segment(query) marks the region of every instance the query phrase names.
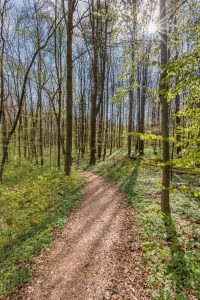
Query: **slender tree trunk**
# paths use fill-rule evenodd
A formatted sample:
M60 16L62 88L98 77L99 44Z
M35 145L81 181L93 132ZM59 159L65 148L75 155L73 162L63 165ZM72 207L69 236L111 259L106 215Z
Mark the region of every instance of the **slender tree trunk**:
M109 72L108 70L107 79L106 88L105 107L105 115L106 121L105 136L104 147L103 160L105 160L106 156L107 149L108 145L108 133L109 121L108 116L109 100Z
M19 119L18 132L18 157L20 163L21 157L21 143L22 129L22 119L21 115Z
M176 129L177 133L176 136L176 140L177 144L178 144L176 149L177 151L177 156L179 156L181 151L181 147L179 143L180 143L181 139L181 135L179 131L180 130L179 127L181 123L181 119L179 115L178 114L178 113L180 109L180 95L176 95L175 101L176 111Z
M99 122L98 139L98 157L99 161L101 160L102 152L103 138L104 132L103 128L104 108L104 98L105 80L106 62L106 53L103 54L101 58L102 62L101 73L101 82L100 84L101 88L99 100L100 105L99 118ZM105 36L106 34L108 32L105 32ZM106 50L105 48L104 51ZM106 27L107 29L107 26Z
M2 181L6 162L8 158L8 150L9 140L7 136L7 133L5 113L6 112L2 111L2 148L2 158L0 168L0 181Z
M74 4L74 0L68 0L68 9L67 30L67 103L66 116L67 120L66 129L66 144L65 165L65 173L68 177L69 176L71 172L72 160L72 124L73 102L73 96L72 77L73 71L72 52L72 48L73 26L73 20Z
M147 66L143 66L143 72L142 87L141 104L140 115L139 132L142 134L144 134L145 130L145 121L144 123L145 117L145 109L146 99L147 81ZM144 141L143 139L139 139L139 153L140 155L144 155Z
M140 80L141 76L140 75L140 67L138 64L137 71L137 85L138 83L137 92L137 129L139 133L140 130L140 122L141 106L141 95ZM141 139L137 138L136 149L137 152L139 148L139 140Z
M162 181L161 204L161 211L169 215L170 211L169 193L170 181L170 166L166 164L168 163L170 158L169 147L169 107L165 94L166 96L167 83L166 85L165 81L167 74L165 69L163 69L160 76L160 98L162 110L161 127L161 132L163 140L162 145L162 157L164 165L162 171ZM165 68L168 62L168 42L167 23L166 4L166 0L160 0L160 31L161 41L160 45L161 53L161 68Z
M85 121L84 106L84 96L85 95L81 94L81 104L80 102L81 109L80 107L81 111L81 133L80 131L81 137L81 150L82 158L84 157L85 151Z
M119 124L118 133L118 147L121 148L121 140L122 126L122 105L120 102L118 109Z
M43 121L42 117L43 119L42 104L42 93L41 86L39 83L39 91L38 95L39 99L39 145L40 161L40 165L42 166L44 165L43 150Z
M98 158L99 162L100 162L102 155L102 151L103 135L103 124L104 106L103 104L105 103L102 103L100 108L99 115L99 121L98 136Z
M128 126L128 156L129 158L131 154L132 142L132 136L131 136L133 125L133 103L134 97L133 90L129 91L129 109ZM132 80L131 81L132 83Z
M96 114L97 96L97 79L94 79L94 84L92 96L91 107L90 125L90 161L90 165L95 165L96 163ZM95 66L95 70L94 72L96 75L96 67L98 66Z
M28 140L28 119L27 104L26 98L25 97L24 108L24 116L23 120L24 126L24 133L23 138L24 148L23 146L24 150L24 156L25 160L27 158L27 154Z
M98 32L98 23L99 25L98 19L98 15L97 17L93 15L91 17L92 32L93 46L94 47L93 54L93 61L92 65L93 75L93 81L91 105L90 126L90 165L95 165L96 163L96 127L97 107L98 87L98 48L96 36L96 32ZM99 2L97 2L97 10L99 6ZM94 11L94 6L93 9Z
M114 126L113 122L114 124L113 114L114 116L113 111L113 104L111 104L111 119L110 123L111 121L110 136L110 155L112 155L113 147L114 132Z

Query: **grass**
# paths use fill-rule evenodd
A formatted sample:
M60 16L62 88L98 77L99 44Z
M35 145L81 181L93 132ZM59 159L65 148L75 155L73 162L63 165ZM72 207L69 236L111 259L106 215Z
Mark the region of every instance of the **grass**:
M186 175L182 176L174 175L172 183L171 200L172 214L170 219L166 219L160 211L160 179L161 175L159 169L142 164L142 161L134 161L126 158L126 155L123 150L117 151L104 162L99 163L93 170L98 173L111 179L118 183L120 191L124 193L129 203L139 214L139 219L138 224L141 230L143 239L141 246L144 254L144 258L150 271L148 282L156 291L152 296L153 299L178 299L182 300L187 299L200 299L200 218L200 201L199 196L195 197L193 193L188 191L188 186L198 191L199 185L199 179Z
M52 240L55 228L64 226L66 219L66 214L76 207L82 195L82 190L84 183L84 177L79 171L74 170L71 177L65 177L62 172L54 168L41 168L28 163L24 162L19 165L11 162L6 170L4 179L0 186L0 294L7 294L11 292L14 287L28 281L34 270L33 259L36 254L48 247Z

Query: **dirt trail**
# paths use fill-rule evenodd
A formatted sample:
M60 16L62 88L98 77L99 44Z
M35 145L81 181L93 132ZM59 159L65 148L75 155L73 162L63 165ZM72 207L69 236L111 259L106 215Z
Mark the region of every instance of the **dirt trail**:
M37 275L30 284L13 295L9 299L46 300L98 300L115 299L140 300L151 299L149 290L145 283L147 276L147 271L141 260L141 254L139 248L139 234L135 222L137 216L130 207L127 206L122 194L118 192L115 184L87 171L86 176L88 182L85 189L84 198L80 208L70 216L66 227L58 233L50 250L45 254L41 254L36 264L38 269Z

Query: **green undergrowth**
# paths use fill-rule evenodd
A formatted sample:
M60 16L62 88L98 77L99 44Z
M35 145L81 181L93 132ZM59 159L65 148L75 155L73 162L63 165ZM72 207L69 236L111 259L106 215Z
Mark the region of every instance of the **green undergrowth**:
M200 299L200 199L182 187L192 186L199 189L199 179L189 176L184 176L174 175L172 184L171 199L172 212L171 219L166 219L160 211L160 182L161 174L159 169L148 165L144 165L141 160L134 161L127 158L123 150L117 151L104 162L99 163L93 170L96 172L113 180L119 184L119 190L124 193L129 203L139 214L138 224L142 234L142 240L141 248L144 254L144 259L147 264L151 274L148 279L148 284L151 285L156 292L152 295L152 299L183 299Z
M4 179L0 186L0 294L6 294L12 291L14 287L28 281L34 270L33 258L36 254L48 247L52 240L55 228L60 228L65 224L67 213L78 205L78 201L82 195L82 189L84 185L84 178L81 172L74 170L71 177L65 177L62 172L54 168L41 168L24 162L20 165L10 163L6 171Z

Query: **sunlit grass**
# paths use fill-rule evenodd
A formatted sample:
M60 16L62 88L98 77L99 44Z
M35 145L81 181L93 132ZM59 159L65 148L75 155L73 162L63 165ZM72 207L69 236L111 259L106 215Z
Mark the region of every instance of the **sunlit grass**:
M52 239L54 228L63 226L66 220L66 214L77 205L77 200L81 198L82 194L82 188L84 184L84 176L79 172L74 170L71 177L65 177L62 171L59 171L55 168L41 168L26 162L22 162L20 166L15 163L11 163L6 170L5 176L3 181L0 185L0 267L1 271L0 276L0 294L4 294L9 292L17 285L27 281L32 273L31 263L34 255L49 245Z
M154 287L155 294L151 296L155 299L199 299L200 295L200 231L199 227L200 221L200 207L199 198L194 196L191 192L183 191L180 187L188 185L196 188L199 183L199 179L189 176L185 175L183 176L175 174L173 178L171 196L172 216L172 220L166 220L163 216L160 210L160 183L161 173L159 168L144 164L139 160L134 161L127 158L126 152L122 150L117 151L104 162L100 162L93 170L117 182L119 186L119 190L124 193L128 201L139 214L138 224L142 233L143 239L141 246L146 261L151 274L148 284Z

